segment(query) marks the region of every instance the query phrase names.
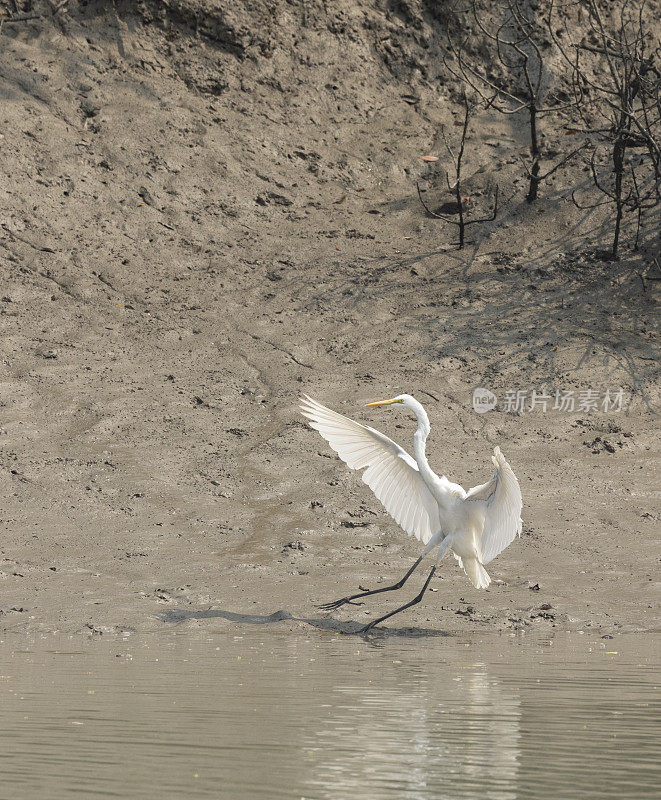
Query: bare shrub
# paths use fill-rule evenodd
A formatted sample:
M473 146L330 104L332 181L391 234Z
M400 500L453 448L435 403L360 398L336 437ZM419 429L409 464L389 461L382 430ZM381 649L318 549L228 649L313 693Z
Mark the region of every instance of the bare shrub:
M580 102L580 97L572 97L565 103L552 91L548 64L551 54L551 42L543 25L535 18L531 4L516 0L500 0L494 3L487 0L470 0L468 10L479 32L483 35L489 56L478 61L470 56L472 35L469 31L460 42L456 42L448 36L448 49L454 60L446 63L447 69L479 95L486 105L503 114L512 115L523 113L527 114L530 160L526 167L528 179L527 202L537 200L540 185L581 150L583 145L575 149L550 168L543 172L540 165L544 157L539 128L540 118L565 111Z
M638 244L645 213L661 202L661 78L658 63L661 46L653 34L646 3L624 0L615 5L595 0L582 0L578 2L562 2L551 0L547 23L549 32L571 71L573 89L581 130L589 138L590 150L588 161L594 185L606 198L594 203L579 200L575 191L572 196L579 208L593 208L600 205L613 205L615 214L613 240L608 256L613 259L618 258L624 214L636 214L635 248Z
M470 119L478 105L476 101L469 99L465 93L463 97L464 115L462 129L458 147L453 147L443 129L442 134L446 148L452 160L454 168L454 184L450 180L449 173L446 172L446 181L449 191L454 195L455 204L453 209L456 213L456 217L438 213L431 210L424 200L422 191L418 183L416 183L419 199L425 210L429 215L458 226L459 230L459 237L458 248L463 249L465 242L465 231L468 226L494 220L498 211L498 186L495 187L493 207L490 215L482 218L471 219L468 215L468 203L470 199L466 195L463 189L463 161L466 147Z

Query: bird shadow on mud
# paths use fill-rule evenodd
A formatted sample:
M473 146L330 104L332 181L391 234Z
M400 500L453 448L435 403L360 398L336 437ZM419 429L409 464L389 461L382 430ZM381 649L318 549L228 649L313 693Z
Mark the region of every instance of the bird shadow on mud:
M348 635L359 635L365 623L350 620L346 621L337 620L330 617L322 618L303 618L295 617L289 612L285 610L279 610L267 615L234 612L221 609L204 609L191 611L182 609L172 609L156 615L157 620L165 623L178 624L191 619L199 620L221 618L238 624L263 625L284 621L303 622L319 630ZM447 632L439 630L415 627L389 628L381 626L363 635L372 638L390 636L413 638L422 637L440 637L451 636Z

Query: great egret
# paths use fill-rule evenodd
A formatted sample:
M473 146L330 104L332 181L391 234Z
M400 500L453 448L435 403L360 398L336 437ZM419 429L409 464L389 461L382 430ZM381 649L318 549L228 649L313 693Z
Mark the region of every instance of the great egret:
M423 552L402 579L393 585L348 596L320 606L326 610L332 610L363 597L401 588L426 555L438 544L436 560L419 594L411 601L366 625L360 632L364 633L386 619L415 604L420 602L442 557L451 550L476 588L488 588L491 580L484 566L506 548L521 531L522 498L518 481L499 448L495 447L492 459L495 470L490 480L467 491L444 476L439 478L430 468L425 452L431 424L423 406L410 395L403 394L391 399L367 404L372 407L401 404L415 413L418 425L414 438L414 458L388 437L376 430L330 410L306 395L301 398L300 408L312 428L318 431L350 469L365 469L362 478L398 524L409 534L414 534L425 546Z

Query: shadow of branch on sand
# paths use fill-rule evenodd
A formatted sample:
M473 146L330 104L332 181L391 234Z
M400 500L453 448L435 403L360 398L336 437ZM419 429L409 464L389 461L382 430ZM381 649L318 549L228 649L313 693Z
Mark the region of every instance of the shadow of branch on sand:
M279 610L267 615L252 614L235 612L219 609L186 610L182 609L171 609L155 616L161 622L178 624L191 619L201 620L219 618L240 624L261 625L285 621L303 622L319 630L350 635L358 635L365 624L350 620L342 621L331 618L297 618L285 610ZM390 628L380 626L370 631L370 636L381 635L408 637L442 637L451 635L444 631L416 627Z

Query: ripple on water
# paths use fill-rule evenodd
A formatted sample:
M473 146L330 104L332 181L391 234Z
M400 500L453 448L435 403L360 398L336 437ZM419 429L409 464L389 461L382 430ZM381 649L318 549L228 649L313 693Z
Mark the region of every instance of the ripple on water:
M500 800L610 797L635 800L656 796L659 779L659 705L653 644L647 639L620 637L605 644L568 636L553 645L501 638L472 643L446 639L386 642L375 648L351 637L311 639L247 634L241 637L218 636L193 641L186 636L118 639L72 648L72 641L62 642L59 652L36 645L25 653L0 644L0 689L3 701L3 725L0 731L0 799L94 797L149 798L305 798L309 800L379 800L392 797L420 800Z

